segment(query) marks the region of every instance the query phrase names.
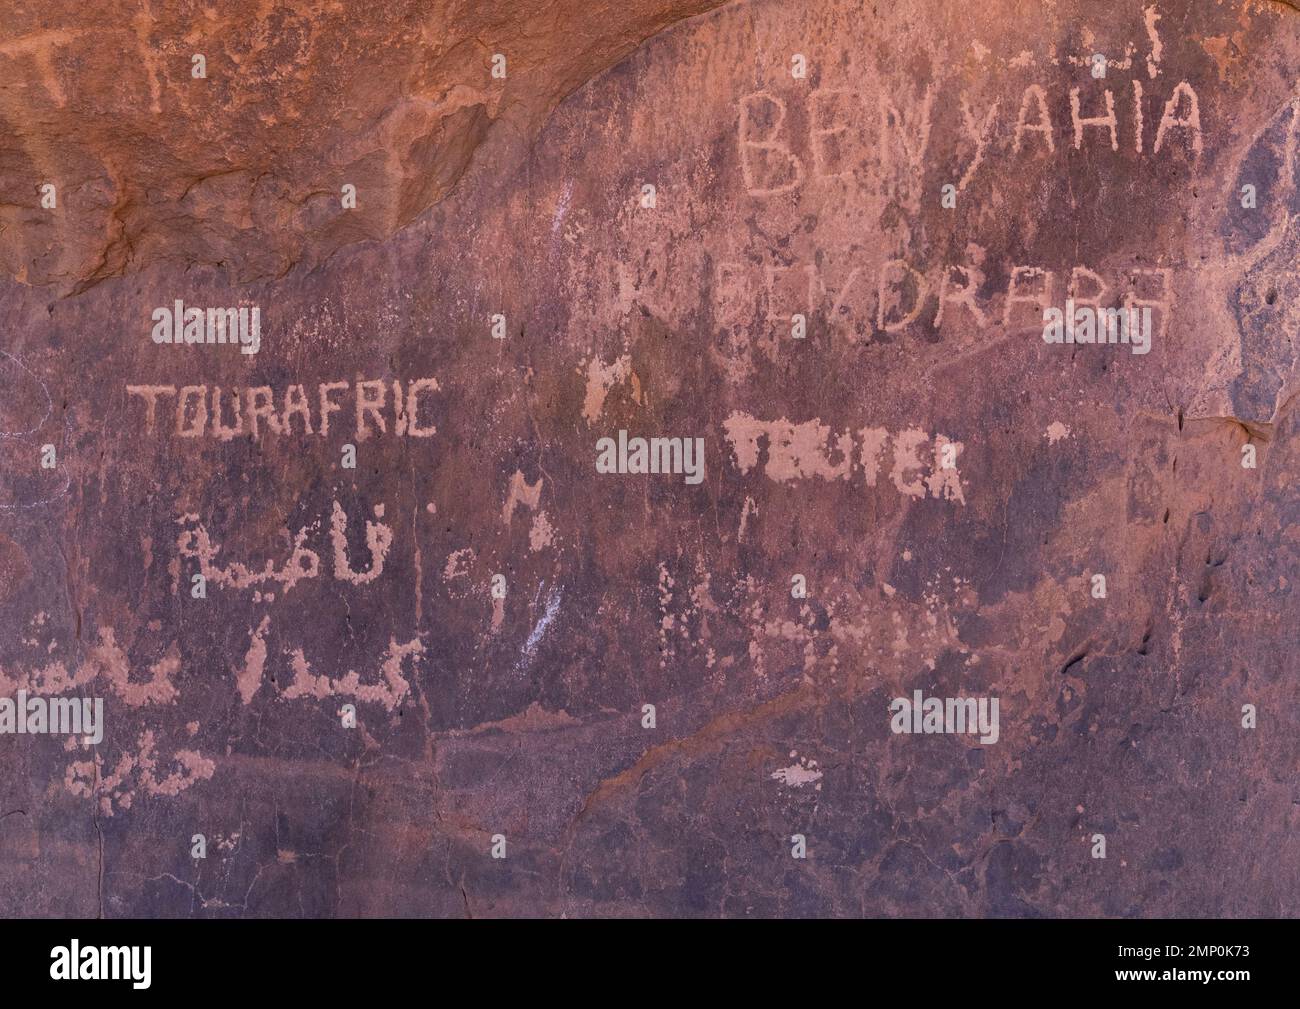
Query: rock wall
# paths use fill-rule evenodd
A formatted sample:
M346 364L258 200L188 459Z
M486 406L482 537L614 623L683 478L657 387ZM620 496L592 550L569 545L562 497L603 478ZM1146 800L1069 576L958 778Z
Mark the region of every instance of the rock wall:
M389 237L448 194L482 146L481 161L515 164L560 99L671 23L715 6L719 0L639 0L637 4L522 2L499 5L392 0L368 9L331 0L211 4L189 0L109 0L89 6L77 0L18 3L0 31L0 270L26 282L72 293L160 261L221 266L236 283L282 276L298 264L315 265L344 244ZM39 189L53 183L62 212L45 214ZM354 211L339 213L344 185L358 190Z
M103 699L102 740L0 733L0 911L9 915L1280 916L1298 908L1297 501L1297 14L1282 3L858 3L836 0L591 8L512 4L490 18L399 3L384 19L336 4L234 10L154 4L133 18L119 4L31 6L5 26L0 153L0 320L0 696ZM1127 343L1047 342L1046 316L1071 308L1135 321ZM246 308L246 343L186 343L218 308ZM985 726L928 721L926 699L965 699Z

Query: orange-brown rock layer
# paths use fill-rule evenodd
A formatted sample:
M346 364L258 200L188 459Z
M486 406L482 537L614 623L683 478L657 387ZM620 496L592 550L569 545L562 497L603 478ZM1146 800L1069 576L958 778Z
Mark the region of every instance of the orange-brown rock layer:
M299 262L314 264L345 243L387 237L447 194L488 137L501 137L489 155L501 166L518 162L545 117L560 99L668 24L716 5L719 0L648 0L636 3L517 2L505 5L404 0L367 5L311 0L291 3L249 2L25 0L9 7L0 23L0 272L30 284L77 290L157 261L222 265L237 280L279 276ZM344 185L356 187L356 211L341 212ZM41 186L55 185L55 212L43 207Z

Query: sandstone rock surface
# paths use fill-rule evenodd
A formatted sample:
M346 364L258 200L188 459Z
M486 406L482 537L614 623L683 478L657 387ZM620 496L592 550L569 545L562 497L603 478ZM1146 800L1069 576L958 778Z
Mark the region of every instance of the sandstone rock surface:
M326 0L219 3L52 0L17 3L0 32L0 270L25 282L74 292L154 263L219 265L238 281L283 275L296 264L313 265L351 241L386 238L446 195L487 140L484 161L517 164L546 116L559 100L665 26L716 5L717 0L644 0L635 4L522 2L500 5L402 0L366 7ZM346 184L357 188L356 211L340 213L340 192ZM40 189L54 183L60 213L44 212Z
M736 2L667 27L708 4L579 9L505 4L491 23L410 4L358 27L356 8L321 4L218 16L154 2L147 17L65 3L8 23L0 71L25 83L5 89L0 375L0 690L106 698L102 743L0 734L0 913L47 915L943 915L1287 916L1300 913L1297 532L1298 15L1282 3L853 3ZM185 305L260 307L261 349L154 344L152 312ZM916 692L1000 699L999 738L894 733L889 705ZM1150 347L1045 344L1044 306L1150 307ZM703 438L704 475L598 473L598 440L626 436ZM40 210L33 185L56 168L66 178L57 212ZM518 53L501 88L484 70L497 47ZM336 208L348 174L363 176L356 213ZM208 80L189 81L190 53L208 50ZM58 140L58 163L40 160L43 135Z

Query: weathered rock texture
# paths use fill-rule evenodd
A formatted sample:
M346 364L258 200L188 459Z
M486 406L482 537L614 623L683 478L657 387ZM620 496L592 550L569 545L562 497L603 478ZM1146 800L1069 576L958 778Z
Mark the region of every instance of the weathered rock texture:
M106 735L95 748L49 736L0 736L0 911L44 915L1293 915L1300 912L1297 473L1297 14L1281 3L898 3L760 1L726 6L666 30L559 104L529 147L525 140L556 97L681 7L621 25L616 11L553 22L535 49L539 14L503 10L491 32L415 11L363 26L336 7L203 27L158 11L137 21L132 65L83 39L85 62L57 73L32 55L4 113L32 151L47 114L78 167L55 212L32 210L37 155L5 167L7 263L22 280L1 290L0 697L21 689L105 697ZM1042 311L1075 301L1152 307L1151 349L1045 344ZM151 312L174 304L261 307L261 350L154 344ZM619 433L704 439L706 476L598 474L596 443ZM998 697L1000 738L891 733L892 698ZM520 107L509 158L469 154L514 103ZM485 57L513 38L526 48L500 92L485 75ZM336 211L338 186L364 168L357 212ZM79 40L98 15L69 6L59 31ZM208 82L187 80L189 52L210 49ZM168 125L151 125L150 72ZM74 209L97 193L100 224Z
M238 281L282 275L297 263L314 264L347 242L387 237L446 195L490 135L505 134L484 156L514 163L557 101L669 23L715 6L720 0L643 0L637 3L436 3L396 0L366 9L338 1L208 3L191 0L112 0L88 6L79 0L41 0L6 11L0 42L0 269L25 282L75 291L156 262L221 265ZM40 188L55 184L59 213L42 210ZM342 186L357 190L356 210L340 212ZM497 54L503 76L492 76Z

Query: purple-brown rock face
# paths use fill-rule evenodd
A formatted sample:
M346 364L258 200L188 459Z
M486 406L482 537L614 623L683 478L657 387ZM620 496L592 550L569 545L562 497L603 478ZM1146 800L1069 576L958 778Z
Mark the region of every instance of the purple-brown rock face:
M0 907L5 915L1124 916L1300 914L1297 421L1300 227L1300 15L1281 2L789 2L609 4L392 5L65 3L6 14L0 48Z

